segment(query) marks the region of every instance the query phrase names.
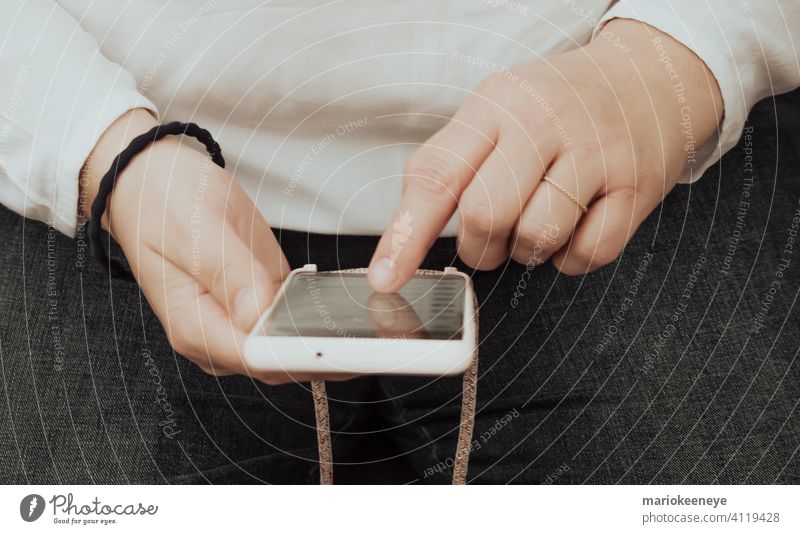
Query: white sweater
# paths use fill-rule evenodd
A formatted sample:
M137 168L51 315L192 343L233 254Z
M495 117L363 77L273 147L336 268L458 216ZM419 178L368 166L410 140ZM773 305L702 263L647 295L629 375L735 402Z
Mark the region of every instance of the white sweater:
M405 0L401 2L374 0L175 0L1 0L0 5L0 202L19 213L46 222L69 236L76 232L79 170L101 134L119 115L134 107L147 107L165 120L193 121L210 130L220 143L230 169L273 226L324 233L381 234L399 197L404 159L447 121L478 82L494 70L585 45L599 26L614 16L637 19L663 30L695 51L715 75L723 92L725 117L719 135L704 146L682 181L693 180L737 142L750 109L759 99L800 85L800 0L624 0L617 3L606 0Z

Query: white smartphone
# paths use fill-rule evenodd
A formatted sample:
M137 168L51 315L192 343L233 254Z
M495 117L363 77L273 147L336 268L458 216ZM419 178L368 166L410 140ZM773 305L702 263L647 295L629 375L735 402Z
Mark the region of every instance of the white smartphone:
M434 375L450 375L464 373L475 354L476 325L472 284L468 276L451 267L439 274L417 274L396 294L375 293L369 286L365 272L318 272L314 264L290 272L271 306L264 314L246 340L244 351L245 361L254 369L271 371L315 373Z

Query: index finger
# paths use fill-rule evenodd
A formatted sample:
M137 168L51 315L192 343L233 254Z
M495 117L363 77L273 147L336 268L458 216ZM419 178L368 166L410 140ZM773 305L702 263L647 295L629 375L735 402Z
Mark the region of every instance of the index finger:
M469 103L464 105L447 125L436 133L412 155L406 166L402 197L387 229L382 236L370 263L369 281L374 290L381 292L393 292L399 290L413 275L424 259L430 247L446 225L457 208L460 195L474 176L481 164L492 151L497 137L497 127L489 109Z

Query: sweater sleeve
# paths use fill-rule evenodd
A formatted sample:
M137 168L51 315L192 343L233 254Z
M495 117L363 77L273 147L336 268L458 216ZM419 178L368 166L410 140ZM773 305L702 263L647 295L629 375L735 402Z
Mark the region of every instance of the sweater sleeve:
M750 111L756 102L768 96L789 91L800 86L800 65L798 55L800 44L800 3L796 0L767 0L734 2L727 0L620 0L611 7L600 20L595 33L608 21L615 18L626 18L644 22L671 36L689 48L704 61L718 82L724 103L723 119L716 135L703 146L697 148L697 155L681 177L680 182L691 182L697 179L726 152L737 144Z
M155 106L138 92L133 76L102 55L97 41L68 13L53 0L26 0L22 2L0 2L0 202L21 215L47 223L62 233L73 236L78 225L77 214L80 171L100 136L119 116L134 108L145 108L156 114Z

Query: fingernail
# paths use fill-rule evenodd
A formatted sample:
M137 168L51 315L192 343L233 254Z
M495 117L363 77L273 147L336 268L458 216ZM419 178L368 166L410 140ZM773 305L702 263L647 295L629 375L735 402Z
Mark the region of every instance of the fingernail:
M257 317L258 313L258 297L255 288L250 287L241 289L238 293L235 299L233 309L233 320L240 329L247 330L253 321L253 317Z
M387 257L376 262L370 269L369 276L372 284L375 289L381 291L387 291L395 281L397 277L397 269L393 262Z

